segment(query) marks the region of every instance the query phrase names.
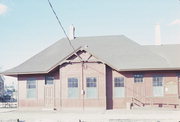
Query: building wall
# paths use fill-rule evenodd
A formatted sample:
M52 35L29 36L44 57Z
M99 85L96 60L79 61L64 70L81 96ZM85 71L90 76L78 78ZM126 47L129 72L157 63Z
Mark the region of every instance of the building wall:
M53 71L48 74L44 74L28 75L19 75L18 78L18 104L20 108L28 108L32 109L37 108L44 108L45 104L45 87L46 89L45 82L45 76L52 76L56 79L54 79L55 84L57 84L59 80L59 70L55 69L55 71ZM27 80L32 78L36 80L36 91L37 97L32 99L28 98L27 97Z
M89 109L91 108L106 109L106 74L105 70L106 66L99 62L95 60L97 59L91 56L91 55L87 53L81 52L80 56L85 60L89 60L89 62L84 62L83 65L83 70L82 67L82 63L80 63L78 58L73 56L68 59L72 62L71 63L67 63L63 65L59 68L59 67L53 72L48 74L42 75L43 74L35 75L20 75L18 76L19 86L19 107L22 108L30 107L39 108L48 108L67 109L69 108L74 109L72 108L79 109ZM79 98L75 99L69 99L68 96L68 84L67 79L70 77L77 77L78 79ZM97 98L87 98L86 95L87 88L86 85L86 78L89 77L96 77L97 79ZM28 99L27 96L27 88L26 90L27 83L27 79L30 79L28 78L32 78L36 79L37 93L37 98L33 99ZM54 85L52 86L46 86L45 83L45 76L49 75L47 76L54 76L56 77L54 81ZM47 101L48 98L46 92L48 87L54 88L53 89L53 97L51 97L51 101L49 100ZM49 105L48 103L52 104L54 105Z
M78 109L76 108L84 109L97 108L102 109L106 109L106 78L105 65L101 63L98 62L97 63L95 58L90 56L91 55L87 53L83 53L80 55L84 60L88 58L89 62L84 62L82 66L82 63L79 63L79 59L75 58L70 60L73 62L71 63L62 65L60 69L60 100L61 98L60 103L58 107L62 109L69 108L73 108ZM79 97L74 99L75 98L69 99L68 96L68 84L67 79L71 77L75 77L78 78L78 83ZM86 79L88 77L96 77L97 79L97 93L98 97L96 98L87 98L87 94Z
M125 108L129 107L132 102L134 103L155 106L174 107L174 104L180 104L179 96L180 92L179 88L180 86L180 82L178 82L179 78L177 76L177 71L155 71L133 72L119 72L104 64L90 54L83 51L79 52L80 57L86 62L80 62L79 58L74 55L68 58L66 63L56 68L48 74L28 75L18 75L19 87L19 105L22 109L24 107L45 108L68 109L88 109L92 108L101 109L118 109ZM153 94L153 75L163 75L163 82L164 96L160 97L155 97ZM86 78L89 77L97 77L97 86L98 92L97 90L98 98L87 98L87 93ZM37 98L33 99L27 99L26 82L28 78L35 78L37 82L37 88L36 90L37 94ZM68 78L73 77L78 78L78 98L68 98ZM114 96L115 91L114 82L115 77L124 77L124 96L118 98ZM143 74L143 83L134 83L134 74ZM45 76L54 76L54 85L45 85Z
M18 76L18 86L19 92L18 90L19 107L40 107L44 105L44 83L45 77L42 75L26 75L24 76ZM27 98L27 81L29 78L33 78L36 79L36 89L37 97L32 99Z
M118 72L110 68L107 69L111 71L107 71L112 73L112 74L106 76L109 77L110 75L111 79L110 77L107 82L110 83L112 82L112 91L113 99L111 104L113 109L126 108L129 104L127 103L132 103L132 98L135 98L141 102L147 105L158 106L162 103L163 107L174 107L174 104L180 104L180 101L178 97L178 82L177 71L156 71L136 72ZM160 97L155 97L153 94L153 76L156 75L162 75L163 77L163 82L164 96ZM125 96L121 98L118 98L114 97L114 77L124 77ZM141 83L134 83L134 75L136 74L143 74L144 78L142 79L145 80ZM139 104L141 104L139 102L135 101L136 102Z

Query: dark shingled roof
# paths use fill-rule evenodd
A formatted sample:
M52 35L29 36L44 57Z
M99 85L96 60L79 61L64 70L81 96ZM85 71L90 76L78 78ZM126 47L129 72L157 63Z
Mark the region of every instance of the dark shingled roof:
M142 46L133 41L125 36L121 35L122 36L109 36L87 37L76 37L72 42L77 52L81 48L87 51L100 60L104 63L119 71L131 71L154 70L161 70L180 69L180 58L175 55L176 51L180 49L178 44L177 50L173 50L169 47L164 46L162 49L158 47L150 46ZM57 66L61 64L65 59L74 53L68 42L66 38L63 38L44 50L23 63L16 67L11 69L4 72L4 74L8 75L27 74L43 73L47 73ZM171 54L170 51L168 51L171 50Z

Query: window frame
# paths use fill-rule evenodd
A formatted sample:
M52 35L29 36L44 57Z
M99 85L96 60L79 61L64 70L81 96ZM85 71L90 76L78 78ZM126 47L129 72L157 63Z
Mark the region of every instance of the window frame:
M86 99L98 99L99 92L98 91L98 77L96 76L87 76L85 80L86 92L85 91L86 95ZM95 92L96 93L94 97L90 96L92 97L88 97L88 90L90 90L90 88L94 88ZM90 82L89 80L90 83L87 82L88 77L89 78L97 79L96 80L95 84L96 82L95 86L93 83L95 82ZM88 84L91 84L89 87ZM92 85L92 86L91 87L91 85Z
M78 99L80 97L79 92L79 86L80 82L79 84L79 78L74 76L70 77L68 77L67 80L67 98L70 99ZM77 93L72 96L70 96L70 92L74 91L72 92L77 91ZM70 81L69 80L71 79L76 79L77 81L76 82L78 83L73 83L75 82L71 80L71 83L69 83Z
M163 97L164 95L164 81L163 83L164 79L163 75L155 75L152 77L152 81L153 95L155 97ZM162 90L162 94L160 95L159 96L160 92L159 94L155 94L155 91L153 90L157 89L155 90L160 89Z
M157 86L162 87L163 85L163 76L161 75L155 75L151 78L154 78L152 79L153 83L152 82L153 86L154 87L159 87ZM161 81L160 79L161 77Z
M52 76L45 76L45 85L54 85L54 77ZM52 83L46 82L49 81L52 80ZM51 79L48 79L49 78Z
M68 77L68 83L68 88L78 88L79 87L79 83L78 85L79 82L79 79L76 77ZM77 80L75 84L74 81L71 80L71 84L70 82L69 84L70 80L69 82L70 79L74 79L72 80L76 79Z
M124 83L124 77L119 77L114 77L114 87L124 87L125 86ZM119 79L120 78L120 82L119 80L120 83L117 83L117 79ZM123 80L123 84L122 82ZM119 86L116 86L117 85Z
M97 78L95 77L86 77L86 86L87 88L92 87L97 87ZM90 82L89 84L87 80L91 78L93 78L94 81L95 78L95 83L93 80L93 82L89 81ZM96 84L93 84L94 83ZM89 87L89 85L90 85L90 86Z
M37 99L37 80L34 78L30 78L26 80L26 98L29 99ZM35 91L35 96L33 97L31 96L30 98L29 93L32 92L32 89L34 93ZM30 85L32 85L32 81L36 82L34 83L36 84L33 84L35 87L30 87ZM29 84L30 82L31 84Z
M113 97L116 98L124 98L125 96L125 78L122 76L118 77L114 77L113 80L113 88L114 86L113 90L114 88L113 93ZM122 91L124 92L121 94L117 94L117 91L119 93L123 92ZM117 79L119 79L119 83L116 82L118 82Z
M143 83L144 81L144 75L142 74L134 74L133 77L134 79L134 83Z

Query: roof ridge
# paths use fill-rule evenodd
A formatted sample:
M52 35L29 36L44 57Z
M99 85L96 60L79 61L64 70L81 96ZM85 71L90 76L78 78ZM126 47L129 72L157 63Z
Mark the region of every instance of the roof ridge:
M164 46L180 46L180 44L167 44L155 45L149 44L151 45L141 45L144 46L153 46L157 47Z
M121 34L119 35L103 35L89 36L79 36L75 37L74 41L76 38L91 38L104 37L119 37L123 36L127 37L125 35ZM64 39L68 39L65 37L61 38Z

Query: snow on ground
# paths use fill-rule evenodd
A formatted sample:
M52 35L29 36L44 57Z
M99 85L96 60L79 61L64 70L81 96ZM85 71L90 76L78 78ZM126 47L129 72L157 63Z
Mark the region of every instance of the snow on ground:
M117 119L128 119L135 120L133 122L179 122L180 120L180 111L174 110L142 110L144 109L136 110L117 110L97 111L20 111L13 109L0 109L0 120L16 120L18 119L23 120L27 120L24 122L126 122L126 121L121 121L117 121ZM128 122L130 122L132 121L127 121Z

